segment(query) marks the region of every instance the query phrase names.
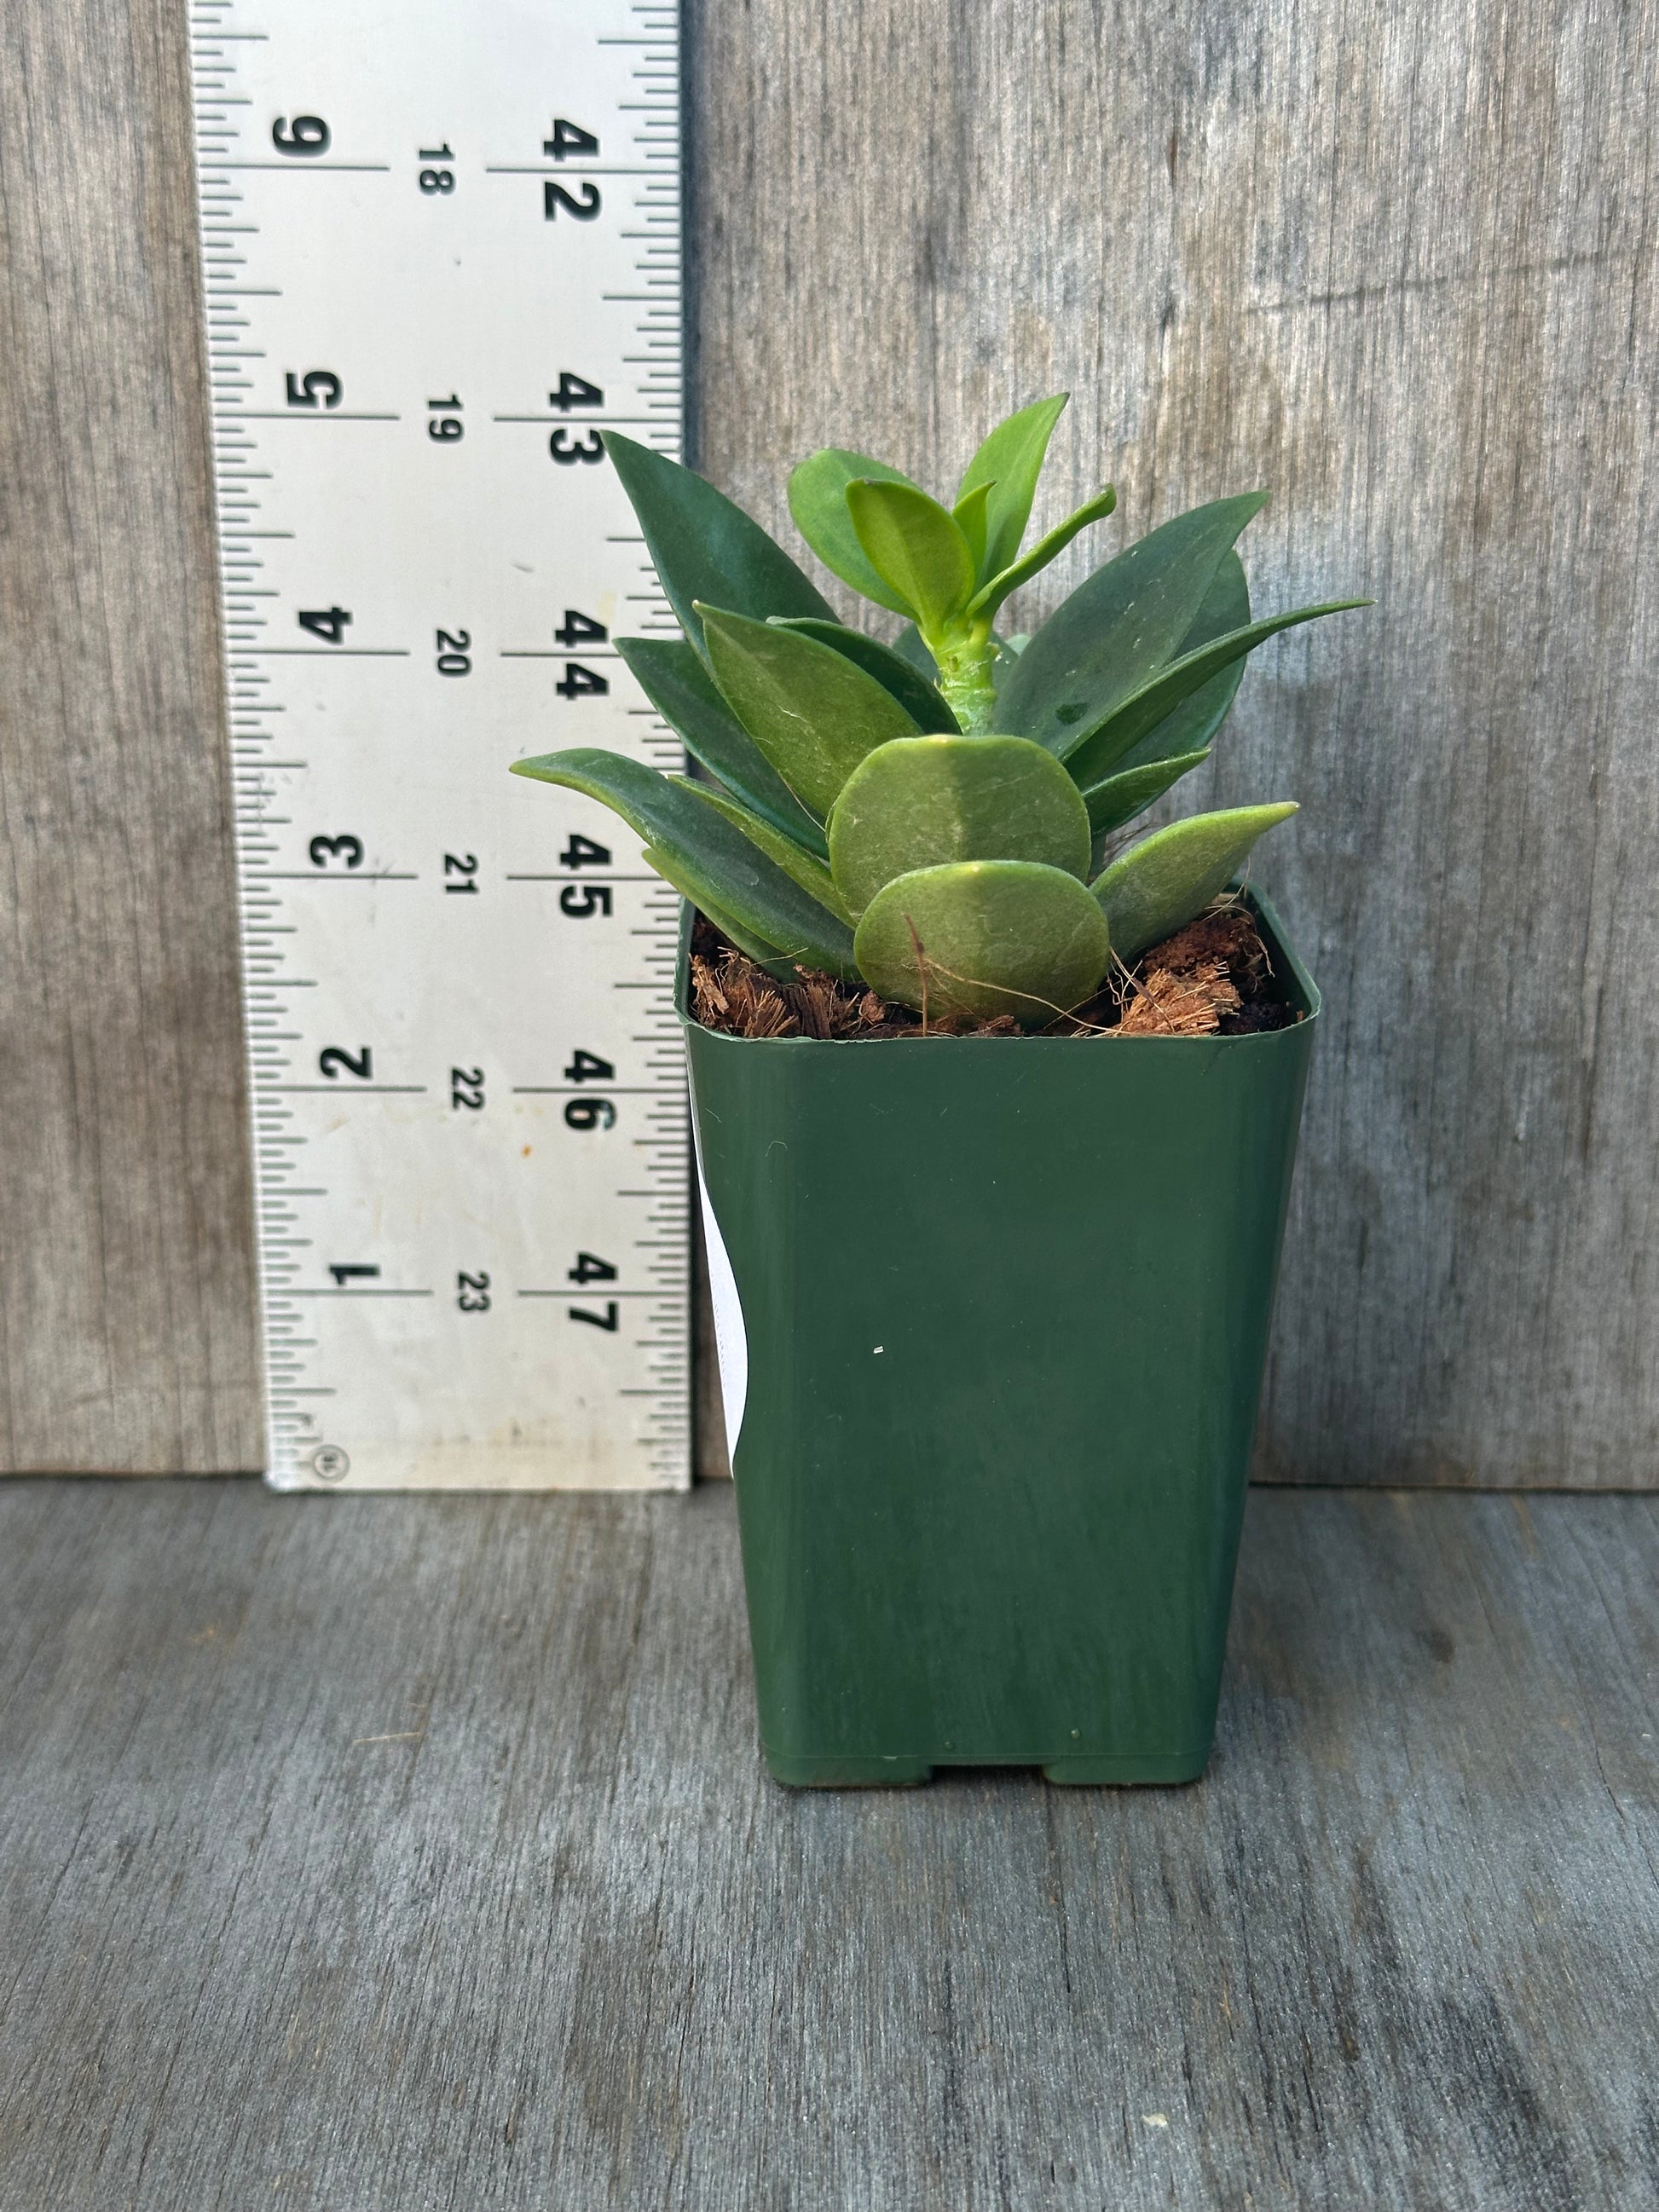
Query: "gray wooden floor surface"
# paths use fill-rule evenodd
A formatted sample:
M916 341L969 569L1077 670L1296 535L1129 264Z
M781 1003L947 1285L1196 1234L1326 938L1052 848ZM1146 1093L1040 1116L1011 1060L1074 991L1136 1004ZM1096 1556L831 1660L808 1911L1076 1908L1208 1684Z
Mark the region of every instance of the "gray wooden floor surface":
M1024 1776L969 1774L917 1793L787 1796L758 1767L730 1491L668 1498L273 1498L246 1481L0 1486L0 2205L8 2212L708 2208L708 2212L986 2207L1628 2208L1659 2203L1659 1498L1258 1491L1250 1504L1218 1751L1207 1780L1188 1791L1056 1792Z

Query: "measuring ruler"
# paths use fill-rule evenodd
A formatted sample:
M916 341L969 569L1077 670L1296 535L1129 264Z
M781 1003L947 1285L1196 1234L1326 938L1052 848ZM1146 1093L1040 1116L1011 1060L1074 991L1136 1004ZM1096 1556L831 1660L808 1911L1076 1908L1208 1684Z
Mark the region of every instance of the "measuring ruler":
M601 744L671 769L684 761L614 652L614 635L674 629L632 514L596 434L605 425L678 457L682 406L678 12L628 0L191 0L192 52L269 1398L269 1480L280 1487L682 1487L689 1479L687 1141L682 1048L671 1002L679 906L605 808L509 777L513 758L574 744Z

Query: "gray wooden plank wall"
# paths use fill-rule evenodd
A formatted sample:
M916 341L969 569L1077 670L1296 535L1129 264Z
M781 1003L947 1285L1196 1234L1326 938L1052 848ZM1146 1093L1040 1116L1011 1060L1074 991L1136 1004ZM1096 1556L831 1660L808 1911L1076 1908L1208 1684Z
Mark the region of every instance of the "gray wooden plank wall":
M184 9L160 0L25 0L5 9L0 37L0 201L5 403L0 409L0 1463L13 1469L208 1470L257 1464L260 1425L228 757L223 730Z
M1111 476L1133 532L1198 499L1265 482L1277 496L1246 544L1261 603L1362 589L1381 605L1260 654L1200 797L1299 796L1305 811L1261 864L1328 994L1270 1374L1261 1468L1281 1480L1659 1485L1659 1270L1652 1252L1658 691L1652 547L1656 18L1610 0L1525 0L1486 10L1425 0L1360 17L1331 0L1118 9L1083 1L689 0L693 442L704 469L775 523L787 464L825 440L867 445L926 474L954 470L995 412L1051 388L1076 395L1058 441L1054 506ZM8 1008L3 1160L9 1466L210 1469L255 1457L252 1298L191 238L181 16L161 0L21 0L9 13L2 219L10 264L3 602ZM164 928L157 900L187 876L192 896Z

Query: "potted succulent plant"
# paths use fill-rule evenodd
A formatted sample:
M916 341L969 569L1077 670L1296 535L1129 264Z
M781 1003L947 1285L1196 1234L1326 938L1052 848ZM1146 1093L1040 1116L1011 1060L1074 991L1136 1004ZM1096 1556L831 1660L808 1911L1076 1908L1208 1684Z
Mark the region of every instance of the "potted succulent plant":
M833 573L906 625L890 644L842 623L801 568L742 511L696 475L612 433L606 441L684 636L619 641L626 664L705 773L676 778L603 750L566 750L514 765L614 807L689 903L679 983L764 1746L774 1775L790 1784L915 1783L941 1764L1033 1764L1061 1782L1182 1781L1201 1771L1212 1733L1247 1468L1317 996L1263 899L1227 889L1289 802L1189 817L1107 858L1109 842L1206 755L1255 645L1334 605L1254 619L1235 542L1266 495L1224 499L1172 520L1095 571L1028 640L996 634L1003 603L1115 503L1109 488L1021 554L1039 474L1064 396L1024 408L984 441L948 508L894 468L838 448L813 454L790 478L790 508L805 539ZM1240 1000L1267 976L1267 1011Z

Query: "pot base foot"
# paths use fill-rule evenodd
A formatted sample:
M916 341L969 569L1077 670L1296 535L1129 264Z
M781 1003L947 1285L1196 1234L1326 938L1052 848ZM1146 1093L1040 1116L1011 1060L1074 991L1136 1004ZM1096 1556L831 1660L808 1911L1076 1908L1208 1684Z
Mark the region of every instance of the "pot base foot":
M1209 1746L1193 1752L1171 1755L1127 1755L1065 1758L1045 1764L1041 1770L1046 1781L1061 1786L1084 1786L1186 1784L1200 1778L1207 1763Z

